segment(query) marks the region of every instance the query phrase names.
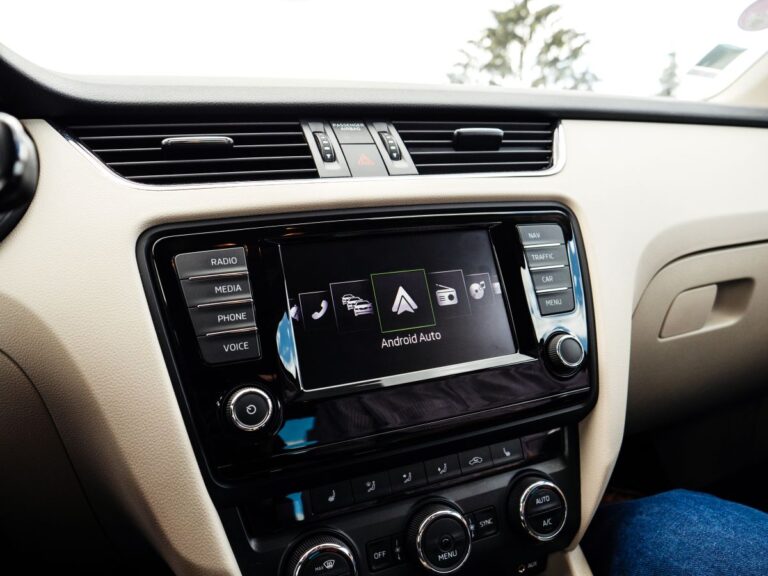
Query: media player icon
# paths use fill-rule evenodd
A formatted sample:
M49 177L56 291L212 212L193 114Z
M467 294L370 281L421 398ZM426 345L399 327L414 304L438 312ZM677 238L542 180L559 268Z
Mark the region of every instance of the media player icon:
M392 312L393 312L399 315L405 312L414 313L418 306L414 300L402 286L400 285L396 294L392 308Z

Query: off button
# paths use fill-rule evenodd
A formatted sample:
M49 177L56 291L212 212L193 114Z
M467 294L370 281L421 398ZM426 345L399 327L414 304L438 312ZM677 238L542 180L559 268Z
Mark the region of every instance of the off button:
M203 359L210 364L215 364L257 359L261 357L260 341L256 330L247 330L243 331L228 332L197 338Z

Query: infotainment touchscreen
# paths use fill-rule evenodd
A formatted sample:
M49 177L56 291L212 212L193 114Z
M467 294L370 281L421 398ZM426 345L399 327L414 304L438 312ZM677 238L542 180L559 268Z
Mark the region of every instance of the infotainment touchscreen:
M280 247L299 377L303 389L309 391L354 384L396 384L509 364L515 361L516 348L511 322L488 230L462 230L353 237L341 239L284 243Z

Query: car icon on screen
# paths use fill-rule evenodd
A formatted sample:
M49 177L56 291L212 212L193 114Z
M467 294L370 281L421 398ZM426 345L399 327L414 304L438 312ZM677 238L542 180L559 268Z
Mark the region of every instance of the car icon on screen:
M356 316L368 315L373 314L373 307L372 303L366 300L358 299L354 304L353 309L355 317Z

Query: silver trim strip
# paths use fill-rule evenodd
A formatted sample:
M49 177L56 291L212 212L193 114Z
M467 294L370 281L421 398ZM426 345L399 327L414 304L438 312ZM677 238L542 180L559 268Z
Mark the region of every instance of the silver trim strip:
M168 148L202 145L227 146L231 146L235 143L232 138L224 136L202 136L192 136L170 137L166 138L161 141L161 147Z
M437 511L431 514L421 522L417 531L416 543L415 544L419 562L427 570L440 574L450 574L459 570L465 563L469 557L471 550L471 533L464 517L458 512L449 508L445 508ZM447 569L442 569L433 565L426 557L422 548L422 541L425 532L432 523L441 517L449 517L458 521L464 530L467 541L467 548L463 559L457 565Z
M268 422L273 414L273 403L269 395L259 388L253 387L246 387L239 390L232 394L227 402L227 414L234 425L241 430L247 432L254 432L263 428ZM235 404L240 398L247 394L255 394L264 398L267 404L267 411L264 417L258 423L250 425L242 422L237 416L235 409Z
M565 496L560 488L551 481L541 480L528 487L523 493L520 499L519 514L520 520L523 527L530 536L541 542L547 542L552 540L557 537L564 527L566 522L568 509ZM543 487L546 487L554 490L560 497L563 503L563 517L560 525L554 533L546 535L543 535L531 529L526 520L525 509L528 499L533 491Z
M184 190L233 188L249 186L311 184L337 185L340 180L358 182L387 180L400 182L416 179L442 179L453 180L459 178L496 178L541 177L554 175L562 171L566 162L565 137L562 121L554 129L553 142L553 165L549 168L541 171L501 172L445 174L366 177L294 179L246 181L219 183L195 184L181 184L161 185L136 183L121 176L109 168L87 148L79 142L63 128L58 129L59 133L111 179L134 189L149 191L166 190Z
M572 288L569 287L563 287L559 288L539 289L536 290L536 294L539 295L552 293L563 292L568 290Z
M529 266L528 269L530 272L542 270L559 269L566 268L569 266L567 265L547 265L543 266L539 266L533 267Z

